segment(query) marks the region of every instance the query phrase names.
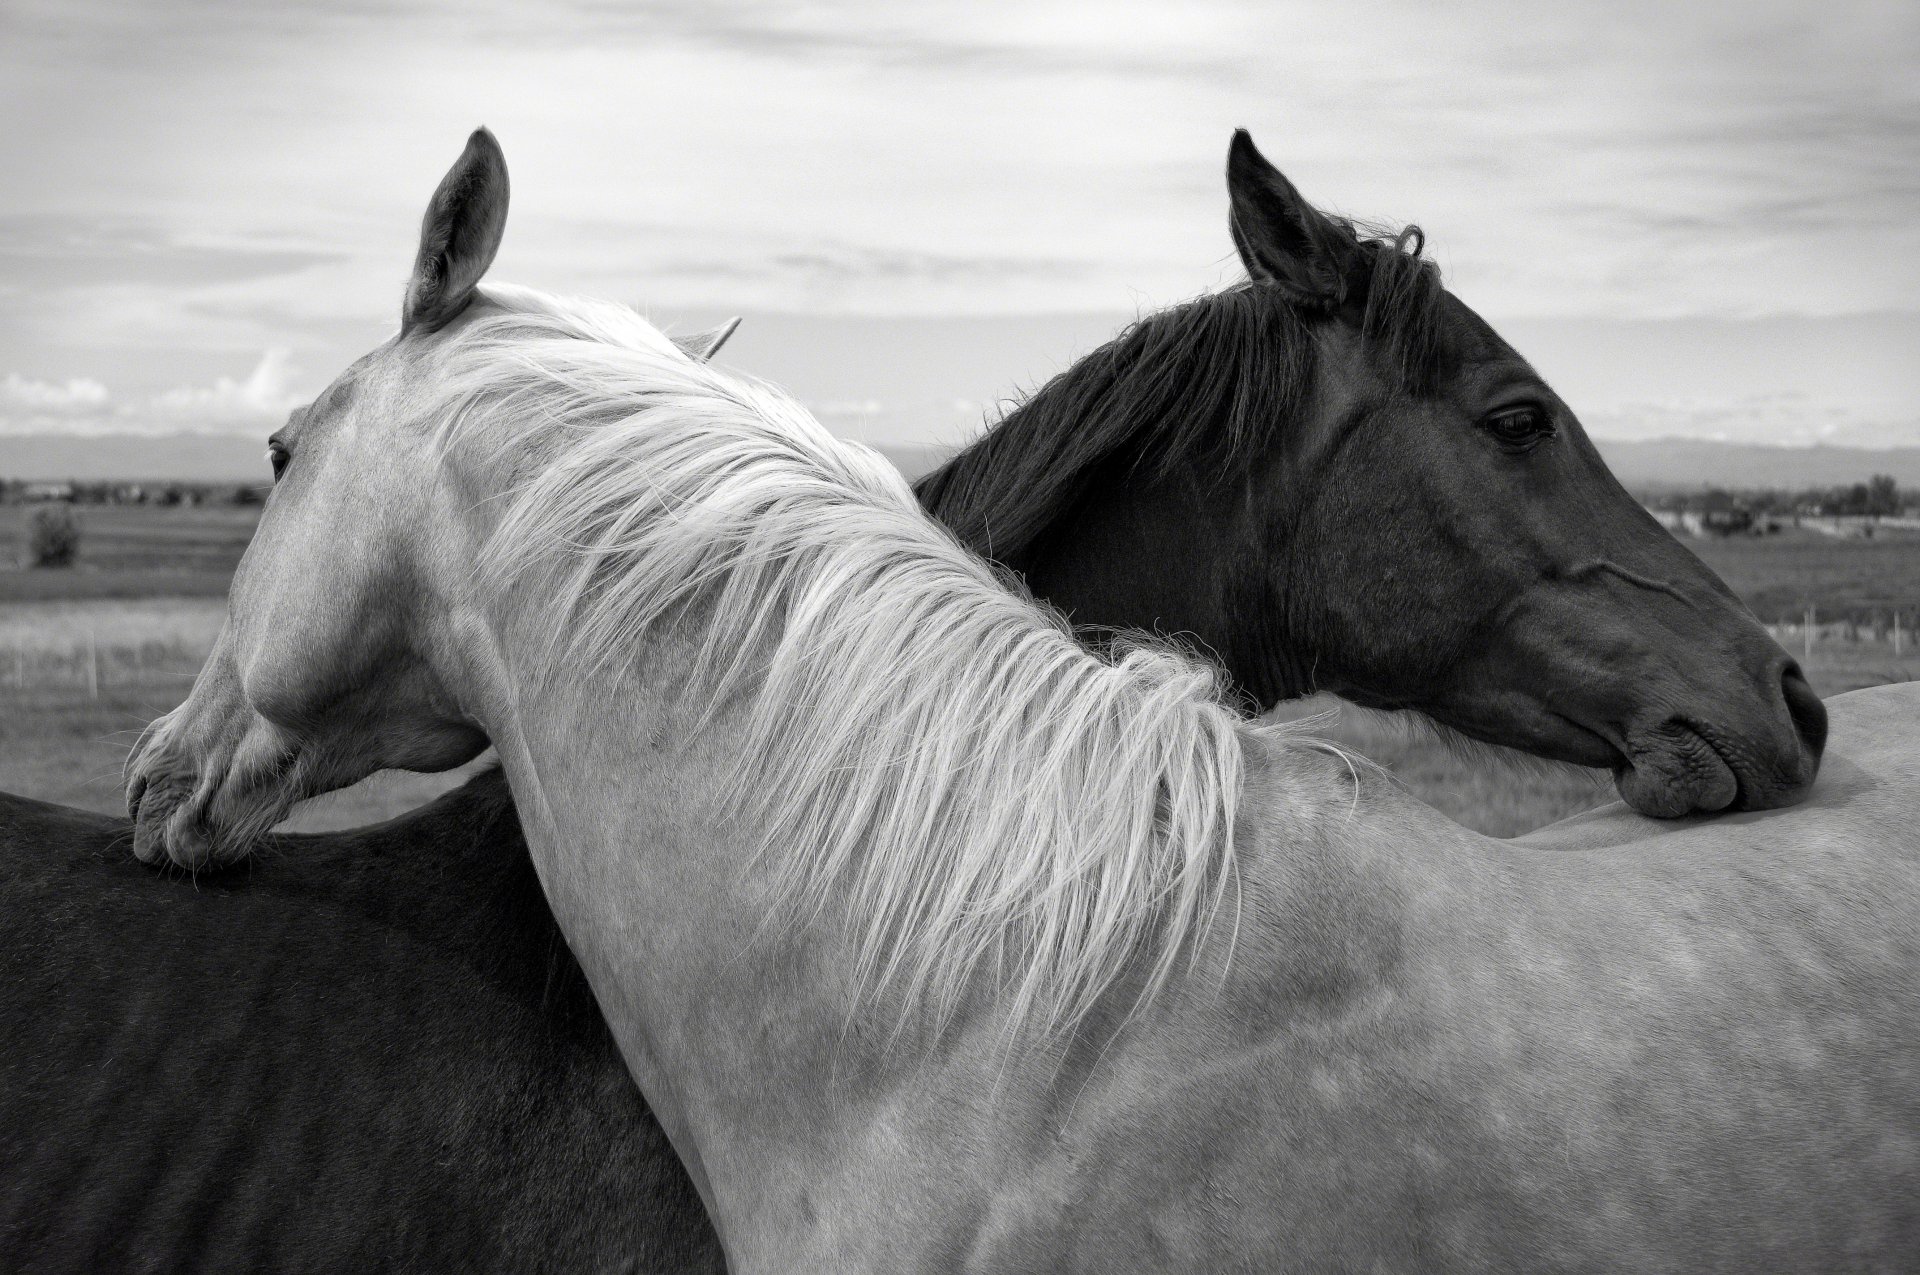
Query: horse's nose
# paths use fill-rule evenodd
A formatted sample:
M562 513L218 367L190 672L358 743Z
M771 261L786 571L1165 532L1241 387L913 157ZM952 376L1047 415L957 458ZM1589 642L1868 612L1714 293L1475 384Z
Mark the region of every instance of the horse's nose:
M1797 664L1790 657L1783 662L1778 685L1793 735L1777 753L1769 772L1743 775L1735 809L1762 810L1794 805L1805 797L1817 775L1827 736L1827 710Z
M1826 709L1797 664L1789 659L1782 674L1782 689L1795 729L1816 764L1823 753L1827 735L1828 722Z

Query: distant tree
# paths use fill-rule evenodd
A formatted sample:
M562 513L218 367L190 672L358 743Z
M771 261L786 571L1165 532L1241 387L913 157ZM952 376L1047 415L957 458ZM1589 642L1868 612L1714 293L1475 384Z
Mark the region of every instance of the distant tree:
M1901 507L1901 495L1896 481L1891 475L1877 474L1871 477L1866 487L1866 507L1863 512L1880 516L1898 515Z
M1725 489L1710 486L1701 493L1697 501L1697 511L1703 513L1725 513L1734 509L1737 503L1735 497Z
M80 520L70 503L61 502L44 505L34 510L29 522L28 537L28 562L30 566L54 568L71 566L78 557L81 538Z

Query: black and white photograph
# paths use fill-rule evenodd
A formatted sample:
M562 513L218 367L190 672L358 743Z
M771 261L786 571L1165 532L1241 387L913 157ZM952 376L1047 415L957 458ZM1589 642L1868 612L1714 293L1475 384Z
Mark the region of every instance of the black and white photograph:
M0 0L0 1275L720 1275L1087 1272L1917 1272L1920 1255L1920 9L1902 0L1562 3L735 0Z

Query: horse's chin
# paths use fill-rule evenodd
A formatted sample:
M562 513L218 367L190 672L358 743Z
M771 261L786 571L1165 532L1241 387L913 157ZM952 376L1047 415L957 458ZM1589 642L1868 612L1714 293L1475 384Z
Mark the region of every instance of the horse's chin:
M1717 749L1700 734L1679 725L1660 731L1658 738L1645 746L1631 748L1628 760L1614 767L1616 790L1629 807L1648 817L1667 818L1722 811L1741 803L1742 787L1740 778Z
M230 866L247 858L256 837L235 828L216 827L208 818L206 803L193 800L191 792L176 783L136 785L130 792L129 805L134 824L133 853L139 861L155 866L167 861L194 873ZM264 830L285 815L282 803L261 801L258 813L240 822Z

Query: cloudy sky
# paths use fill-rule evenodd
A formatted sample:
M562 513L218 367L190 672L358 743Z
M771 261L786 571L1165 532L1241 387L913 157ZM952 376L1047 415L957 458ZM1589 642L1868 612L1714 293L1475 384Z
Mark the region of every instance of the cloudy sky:
M477 122L496 130L514 175L513 212L497 276L638 302L670 327L745 313L731 361L788 383L832 419L866 436L952 437L979 422L981 407L1054 371L1133 315L1233 280L1221 169L1230 129L1242 125L1317 203L1377 221L1422 223L1454 289L1517 342L1603 436L1690 434L1765 441L1920 445L1920 7L1895 3L1439 5L1423 0L1256 3L614 3L0 0L0 431L265 430L392 327L424 199Z

